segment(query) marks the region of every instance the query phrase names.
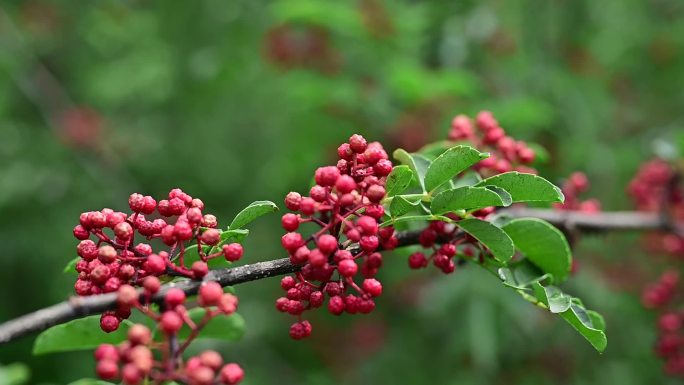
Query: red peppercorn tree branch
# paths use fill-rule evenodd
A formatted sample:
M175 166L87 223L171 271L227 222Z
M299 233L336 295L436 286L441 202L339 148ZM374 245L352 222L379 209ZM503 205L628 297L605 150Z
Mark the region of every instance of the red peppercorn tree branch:
M280 285L285 294L274 302L277 310L295 317L288 334L296 341L310 336L314 328L304 315L323 307L332 315L372 313L376 298L383 293L381 269L385 262L382 252L405 246L421 246L408 257L408 268L421 269L431 265L448 275L464 262L481 267L500 278L504 286L516 291L523 299L564 319L600 353L606 348L605 322L599 314L584 307L581 301L562 291L559 286L568 278L572 261L569 245L559 227L570 233L577 231L652 230L681 231L671 215L640 213L601 213L598 201L578 199L589 186L584 175L574 174L559 188L540 176L532 166L537 154L525 143L508 136L491 114L483 111L474 121L462 115L454 118L448 141L436 143L412 154L400 149L391 154L400 165L394 165L380 143L355 135L337 149L338 164L317 168L313 185L306 193L290 192L285 198L286 213L280 218L285 234L279 239L289 258L228 268L244 256L241 243L248 234L245 225L260 216L278 210L272 201L256 201L238 214L226 228L219 227L217 218L205 212L204 202L176 188L161 200L135 193L129 197L130 214L107 209L83 213L72 234L78 239L77 257L67 268L78 273L74 288L79 297L0 325L0 343L47 328L35 341L35 354L95 347L96 373L102 380L119 380L128 385L174 383L235 385L245 376L237 363L227 363L213 350L185 358L185 350L195 339L219 336L229 340L239 338L244 322L237 312L238 298L231 287L239 283L281 275ZM528 202L553 208L543 210L518 207ZM99 326L105 333L95 336L81 330ZM128 320L134 310L144 318L139 324Z

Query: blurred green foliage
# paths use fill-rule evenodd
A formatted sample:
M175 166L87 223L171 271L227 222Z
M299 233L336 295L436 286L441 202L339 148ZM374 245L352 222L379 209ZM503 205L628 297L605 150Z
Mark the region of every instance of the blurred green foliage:
M198 197L226 224L241 207L258 198L279 202L289 190L305 190L316 167L333 159L335 146L355 131L393 147L415 150L429 141L444 138L452 115L490 109L512 135L546 145L551 159L541 172L555 182L575 169L586 171L595 183L591 193L602 200L606 209L628 208L624 187L639 163L651 156L653 140L670 141L683 126L684 36L684 3L678 0L456 1L357 0L344 2L310 0L161 2L140 0L73 2L55 0L5 1L0 6L0 239L1 321L62 300L72 293L73 276L60 271L73 256L76 242L69 233L80 212L104 207L123 208L131 191L160 195L177 186ZM567 289L607 316L610 347L601 357L562 322L533 309L491 277L466 267L449 277L406 271L406 250L387 257L383 277L389 283L374 315L336 319L326 314L313 314L314 338L298 344L287 339L288 317L277 315L272 304L279 292L277 279L238 286L248 334L240 343L215 346L246 369L249 384L297 383L524 384L624 384L669 383L651 349L655 335L654 316L641 309L637 292L661 267L636 247L637 236L608 236L584 239L575 252L582 267ZM30 357L32 337L0 347L0 363L23 362L29 366L32 383L61 384L92 375L93 363L87 352ZM247 261L281 257L277 216L257 221L247 242Z

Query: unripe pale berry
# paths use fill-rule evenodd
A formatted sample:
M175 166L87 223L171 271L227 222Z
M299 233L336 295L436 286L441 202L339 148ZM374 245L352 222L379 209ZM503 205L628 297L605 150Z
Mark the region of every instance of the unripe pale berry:
M220 354L215 351L211 350L206 350L199 355L199 357L201 364L214 370L218 370L221 366L223 364L223 360Z
M226 260L233 262L238 261L243 256L244 250L241 244L237 243L231 243L222 247L222 251Z
M229 315L233 313L237 310L238 302L238 297L232 294L228 293L224 293L221 297L217 306L220 311L225 314Z
M98 258L104 263L110 263L115 261L117 257L117 251L112 246L108 245L102 245L98 250Z
M217 219L214 215L210 214L205 214L202 218L201 225L205 227L211 228L215 228L218 224Z
M141 383L143 379L143 374L134 363L129 363L123 366L122 373L122 380L125 385L137 385Z
M122 222L117 224L114 228L114 232L116 236L117 237L123 240L127 240L131 238L133 234L133 229L129 223L127 222Z

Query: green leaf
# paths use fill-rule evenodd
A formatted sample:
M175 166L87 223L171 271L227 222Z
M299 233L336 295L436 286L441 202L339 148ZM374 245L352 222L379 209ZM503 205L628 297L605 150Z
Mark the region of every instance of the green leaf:
M387 176L386 185L385 183L386 196L389 197L402 193L411 183L414 174L410 168L406 165L400 165L393 168L392 172Z
M482 187L474 187L467 186L443 191L435 195L431 203L430 209L433 214L440 214L467 209L475 209L492 206L504 206L505 204L500 195L490 189Z
M474 186L494 186L499 187L507 191L511 196L513 202L530 202L534 201L555 202L563 202L564 198L563 194L559 188L543 178L535 175L513 171L497 175L483 180Z
M393 152L393 157L399 161L403 164L406 165L413 171L415 178L418 182L422 190L425 191L424 178L430 164L430 160L419 154L413 154L409 153L402 149L398 149Z
M498 269L498 275L506 286L518 289L526 289L534 283L542 281L548 277L541 270L526 259L525 259L509 264L508 267Z
M443 183L449 180L481 160L486 158L490 155L487 153L481 153L473 148L468 146L459 145L448 149L432 161L425 175L424 186L427 191L432 191Z
M76 265L81 258L82 257L76 257L71 260L68 263L63 270L64 273L77 273L75 269Z
M389 210L392 217L398 217L403 215L417 207L420 202L420 197L410 196L406 196L398 195L393 197Z
M60 325L54 326L44 331L36 338L33 348L33 354L37 355L49 353L79 350L92 349L104 343L117 344L127 339L127 331L132 322L126 320L122 321L120 327L116 331L109 333L103 332L100 328L100 315L91 316L74 320Z
M592 317L584 307L573 303L568 310L560 314L563 318L579 332L597 351L602 353L605 349L607 345L607 339L603 330L599 329L599 327L605 327L605 324L599 325L594 325ZM593 317L596 318L596 313Z
M231 229L238 229L255 220L255 219L268 213L274 212L278 210L278 207L273 202L269 201L255 201L248 206L236 215L229 227Z
M116 385L113 383L104 381L96 379L89 378L85 378L70 383L67 385Z
M489 249L494 257L499 260L505 262L509 261L514 254L515 250L512 240L504 231L488 222L473 218L471 219L466 219L456 222L456 225L472 236Z
M219 315L210 320L197 337L199 339L219 339L233 342L241 339L244 334L244 320L239 314L235 313L229 316L223 315ZM200 322L206 313L205 309L201 308L195 308L188 311L191 319L196 323ZM192 330L185 324L180 330L178 335L180 339L184 339L188 337Z
M20 385L24 384L28 382L30 378L30 372L26 364L16 362L8 365L0 366L0 385Z
M484 187L494 192L499 195L503 203L503 206L510 206L513 202L512 196L507 191L502 188L495 186L490 186L492 185Z
M424 222L429 221L433 221L438 220L450 223L453 222L450 218L444 216L436 215L413 215L409 216L402 216L398 218L389 220L382 223L379 227L384 227L392 225L396 225L409 222L423 221Z
M554 286L543 286L539 283L535 281L532 285L536 297L547 306L550 312L555 314L564 312L568 310L572 303L572 297L564 293L558 288Z
M533 263L544 271L552 275L556 283L564 281L569 273L571 265L571 254L569 246L563 234L557 229L549 223L543 220L535 218L523 218L510 221L502 228L513 241L517 249L529 259Z

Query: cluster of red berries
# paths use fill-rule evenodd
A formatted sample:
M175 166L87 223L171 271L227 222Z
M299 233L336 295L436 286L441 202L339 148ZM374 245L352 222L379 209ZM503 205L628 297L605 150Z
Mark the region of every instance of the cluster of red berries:
M237 310L238 300L236 296L223 292L223 288L216 282L211 281L203 283L199 291L198 302L205 310L203 318L196 323L190 317L185 304L186 294L178 288L169 288L164 297L164 311L157 313L149 306L149 299L161 289L158 277L149 276L143 280L144 290L141 297L133 286L123 285L117 290L117 301L119 308L130 310L136 308L155 321L163 341L154 341L152 332L148 327L141 324L134 324L128 329L127 340L118 346L103 344L98 347L94 354L97 363L96 372L99 377L105 380L120 380L127 385L140 385L147 379L157 383L168 381L177 381L191 385L211 385L215 384L234 385L239 383L245 375L240 366L234 363L224 364L222 357L217 352L210 350L205 351L184 361L182 355L188 346L213 317L232 314ZM189 337L183 341L179 340L178 333L185 324L191 329ZM154 353L155 349L160 352L161 361L156 360ZM143 297L143 304L138 300Z
M671 304L676 295L677 289L679 282L679 273L675 270L668 270L663 273L656 282L648 286L642 293L642 303L647 308L659 311L658 325L659 336L655 346L655 351L658 356L665 360L665 370L669 375L684 376L684 336L682 328L684 319L684 313L669 310L672 308Z
M516 171L537 174L537 170L528 166L534 162L536 156L535 151L529 147L524 141L518 141L507 135L505 131L499 124L490 111L482 111L477 114L474 123L467 115L458 115L452 120L451 129L448 135L449 140L456 141L465 141L481 151L489 151L491 156L476 164L474 168L485 177L511 171Z
M475 254L474 249L468 244L476 241L469 237L465 237L453 240L457 227L452 224L440 221L433 221L419 234L419 242L422 247L431 251L430 255L426 256L425 251L417 251L409 255L408 264L411 269L419 269L427 267L431 263L439 270L446 274L454 273L458 261L457 257L466 258L472 258ZM438 245L437 242L440 239L450 239L449 242Z
M565 180L561 187L561 189L565 197L565 202L553 204L555 209L567 211L579 211L587 213L597 213L601 211L601 203L596 199L581 200L579 195L587 191L590 186L589 181L585 174L581 172L574 172Z
M330 74L336 72L339 68L341 56L337 50L332 45L328 30L320 26L304 25L297 26L286 24L271 29L267 34L265 40L265 55L270 62L283 69L304 68Z
M378 251L381 247L386 250L394 248L399 244L392 227L380 228L378 222L385 212L381 202L385 196L385 182L393 167L381 145L377 142L369 143L361 135L354 135L338 148L339 161L336 166L321 167L314 172L316 185L311 188L308 197L291 191L285 198L285 207L297 213L288 213L282 216L282 226L287 232L281 239L282 245L289 255L292 263L302 266L301 271L293 276L286 276L280 282L287 295L277 299L276 306L279 311L298 317L298 321L291 326L289 334L294 339L301 339L311 335L311 324L301 318L304 311L323 306L327 295L329 312L338 316L344 312L351 314L371 312L375 306L374 298L382 293L382 285L375 277L382 264L382 256ZM305 238L298 230L303 223L309 223L319 227L316 232ZM359 274L365 278L359 286L353 279Z
M168 195L168 199L157 201L152 197L135 193L130 196L128 202L132 213L119 212L106 208L100 211L85 212L80 215L80 224L73 229L73 234L80 242L77 247L77 253L80 259L74 266L79 275L74 287L77 294L83 296L117 291L124 284L138 285L144 277L172 274L201 280L208 272L207 260L223 256L231 262L241 258L243 250L239 243L228 244L210 254L205 253L204 246L218 246L221 242L221 232L217 228L217 218L213 215L203 213L204 203L178 189L172 189ZM110 332L117 329L121 320L127 318L130 313L125 311L109 311L102 315L101 324L103 331ZM184 260L186 248L196 243L200 260L196 261L188 268ZM169 247L168 251L153 252L152 245L146 242L157 238ZM136 243L136 234L145 242ZM151 218L156 213L159 217Z
M632 197L637 208L642 211L661 212L666 209L672 221L684 222L684 187L680 182L677 172L672 165L662 159L655 159L643 164L629 184L628 191ZM678 257L684 257L684 237L669 233L650 236L650 245L657 244L659 250Z

